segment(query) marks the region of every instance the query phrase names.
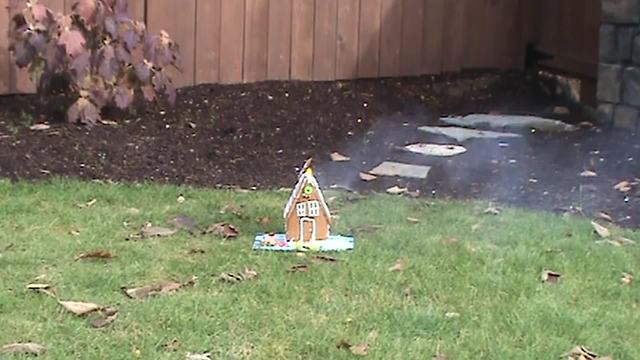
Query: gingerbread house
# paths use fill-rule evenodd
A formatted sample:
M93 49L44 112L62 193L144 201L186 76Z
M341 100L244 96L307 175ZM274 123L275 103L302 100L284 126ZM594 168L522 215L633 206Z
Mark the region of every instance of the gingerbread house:
M314 176L311 164L311 160L308 160L300 173L298 181L288 201L283 214L286 226L286 236L287 240L300 241L306 242L319 240L325 240L329 238L330 234L331 215L318 183Z

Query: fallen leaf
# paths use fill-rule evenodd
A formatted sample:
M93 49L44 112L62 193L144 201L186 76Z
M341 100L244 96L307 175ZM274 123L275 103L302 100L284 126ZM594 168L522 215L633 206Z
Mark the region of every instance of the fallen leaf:
M622 237L618 237L614 239L608 239L604 240L596 241L597 244L607 244L618 247L634 245L636 244L636 242L630 239Z
M288 270L288 272L292 273L301 272L308 272L309 270L309 266L306 264L295 264L291 266L290 266Z
M27 289L43 293L54 298L57 298L57 290L49 284L43 284L33 283L33 284L26 285Z
M558 283L562 275L561 273L556 272L548 270L543 270L542 274L541 275L541 280L544 282L551 283L553 284Z
M178 349L181 345L180 341L176 338L174 338L163 346L163 350L166 351L177 351Z
M103 307L94 303L87 302L65 301L59 301L59 304L63 306L66 310L78 316L82 316L103 309Z
M368 355L369 349L369 345L367 344L360 344L358 345L354 345L349 348L350 352L355 355L360 356L364 356Z
M311 261L315 262L316 263L336 263L342 260L332 257L324 255L315 255L311 257Z
M253 269L249 268L245 268L244 272L235 272L237 273L227 272L223 273L218 276L218 281L228 283L233 283L233 284L242 282L246 280L250 280L256 278L259 274Z
M630 286L633 280L633 275L629 273L623 272L621 281L625 284Z
M611 236L611 234L609 230L605 227L599 224L594 221L591 221L591 225L593 226L594 230L599 236L603 238L607 238Z
M112 253L108 251L98 250L96 251L89 252L85 253L82 253L75 257L75 261L81 260L82 259L111 259L115 257Z
M79 236L81 235L80 231L76 230L70 230L69 233L70 235L75 236Z
M176 199L177 203L181 204L185 202L186 200L184 196L183 195L179 195Z
M212 234L225 237L223 238L234 238L238 237L239 233L236 227L230 224L226 223L217 223L219 224L214 224L208 227L204 232L204 234Z
M411 217L407 217L407 220L408 222L416 224L416 223L420 223L420 220L416 218Z
M361 172L359 174L360 179L366 182L369 182L377 179L377 176L367 173Z
M118 124L117 122L112 120L106 119L99 119L98 122L103 125L112 126L117 126Z
M618 183L614 186L614 189L624 193L626 193L632 190L633 186L633 183L630 182L625 180Z
M183 283L173 282L164 282L156 284L133 288L123 288L124 292L129 298L136 299L140 299L164 294L168 294L177 292L177 291L185 288L194 286L197 281L197 277L193 276L189 281Z
M93 199L85 203L77 204L76 205L77 207L82 208L89 208L96 204L97 203L97 199Z
M499 215L501 212L500 208L491 205L483 211L483 214L495 215Z
M95 318L90 321L90 325L94 328L103 328L108 326L116 320L118 316L118 310L115 308L105 308L99 316Z
M203 353L199 354L197 353L193 353L187 352L185 358L187 360L211 360L211 354L209 353Z
M51 126L47 124L41 123L37 124L35 124L29 127L30 130L37 131L42 131L50 129Z
M595 218L598 219L610 222L614 222L612 218L607 214L603 212L599 212L595 214Z
M233 201L222 208L220 212L221 214L225 214L229 213L234 215L238 217L242 217L243 215L243 209Z
M5 345L0 349L0 353L11 354L25 354L34 355L38 356L46 353L46 348L42 345L35 343L14 343Z
M597 175L597 173L593 171L589 170L582 171L579 175L583 177L596 177Z
M401 188L397 186L393 186L393 187L386 189L386 191L388 194L395 195L401 195L407 192L408 190L408 188Z
M388 271L393 272L398 272L403 271L406 269L407 265L406 260L402 259L399 259L395 264L388 269Z
M141 234L143 238L156 237L168 237L173 235L176 234L177 230L173 229L155 226L145 226L143 229Z
M350 158L350 157L345 156L337 152L334 152L330 154L330 157L333 162L344 162L352 160Z
M258 217L256 220L256 222L263 226L267 226L267 225L271 224L272 220L270 217L266 216L264 217Z

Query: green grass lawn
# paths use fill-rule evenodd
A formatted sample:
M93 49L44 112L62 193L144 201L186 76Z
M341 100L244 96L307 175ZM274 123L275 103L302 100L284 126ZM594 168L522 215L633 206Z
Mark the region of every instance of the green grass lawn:
M345 233L364 225L383 224L382 228L358 233L355 252L332 254L343 261L337 264L312 263L309 256L251 251L254 232L281 230L281 211L289 193L216 191L153 185L110 185L64 181L37 184L0 182L0 345L24 341L38 342L48 347L47 359L184 359L186 352L211 352L214 359L350 359L358 356L335 346L340 340L370 345L367 359L429 359L438 353L450 359L556 359L578 344L615 359L640 359L640 283L622 284L622 272L640 275L640 245L623 247L599 244L588 220L508 209L497 216L481 214L487 204L436 202L379 195L353 202L344 194L326 194L339 214L333 232ZM147 222L166 227L168 218L178 215L192 216L202 225L228 221L241 230L239 239L224 241L212 235L193 237L183 231L171 237L128 241L124 240ZM119 308L119 317L109 328L93 329L86 320L65 311L52 297L25 289L32 282L49 283L56 287L60 300L88 301ZM146 285L165 280L186 281L197 275L197 286L174 293L141 300L128 299L120 288L124 286ZM246 267L257 269L259 277L235 285L216 282L219 273L241 271ZM117 257L101 261L73 261L78 254L94 250L111 250ZM558 284L541 283L540 274L545 267L564 274ZM287 273L287 269L296 263L309 263L309 273ZM220 210L232 202L242 207L242 217ZM401 258L407 265L403 271L392 272L388 269ZM176 351L167 351L162 347L175 338L180 344ZM75 206L95 198L95 204L87 209ZM261 216L273 219L266 227L255 220ZM626 232L625 236L640 242L640 233ZM175 201L180 193L187 199L182 204ZM205 254L189 254L195 248L203 249ZM407 222L408 217L420 219L420 223Z

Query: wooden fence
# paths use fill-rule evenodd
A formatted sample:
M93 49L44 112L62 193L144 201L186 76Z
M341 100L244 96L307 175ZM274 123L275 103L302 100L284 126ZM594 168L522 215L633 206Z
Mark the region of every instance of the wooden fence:
M130 7L137 18L145 21L152 32L166 29L180 45L183 61L183 72L177 76L177 83L182 86L204 83L232 83L268 80L326 80L431 74L456 71L469 68L509 68L522 66L526 42L552 37L541 22L549 20L540 4L565 3L581 8L581 3L599 0L130 0ZM30 92L33 88L24 72L11 65L6 37L0 35L0 93ZM73 0L41 0L57 10L69 9ZM553 29L561 29L563 22L575 15L575 9L560 8L553 11L568 11L572 14L554 18L558 25ZM5 15L0 22L0 33L6 33L7 23ZM584 54L594 55L586 42ZM0 7L7 4L9 0L0 0Z

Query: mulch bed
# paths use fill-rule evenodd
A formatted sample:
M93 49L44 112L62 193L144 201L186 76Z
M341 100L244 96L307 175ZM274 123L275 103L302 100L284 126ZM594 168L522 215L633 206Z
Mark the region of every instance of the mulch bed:
M360 191L383 191L389 185L405 185L427 196L459 198L486 198L541 209L563 209L573 205L588 211L607 211L624 226L639 226L640 200L635 193L625 195L611 188L618 181L640 176L637 163L640 158L637 137L631 134L599 129L586 129L568 134L535 134L524 141L512 143L506 150L475 142L468 143L469 152L454 159L427 159L395 150L395 146L414 141L425 141L425 135L414 130L416 125L436 124L439 115L479 112L512 112L548 115L554 106L568 103L554 96L553 83L523 72L471 72L462 74L400 79L381 79L333 82L273 82L233 85L205 85L181 89L176 107L158 105L137 107L136 113L115 114L111 117L118 125L103 125L92 128L63 123L60 113L34 96L0 96L0 177L14 179L46 179L54 176L136 182L147 181L210 187L226 186L269 188L291 187L295 181L297 168L308 156L317 159L318 173L325 185L336 184ZM426 182L390 178L364 183L358 179L358 172L369 169L389 158L434 166ZM330 163L327 155L337 150L353 158L350 163ZM563 120L575 123L587 120L576 107L569 106L573 112ZM588 168L597 170L597 178L579 178L576 174ZM28 126L45 121L53 125L49 130L33 131Z

